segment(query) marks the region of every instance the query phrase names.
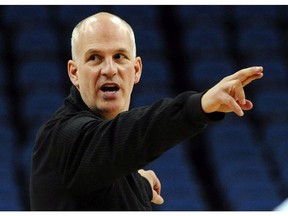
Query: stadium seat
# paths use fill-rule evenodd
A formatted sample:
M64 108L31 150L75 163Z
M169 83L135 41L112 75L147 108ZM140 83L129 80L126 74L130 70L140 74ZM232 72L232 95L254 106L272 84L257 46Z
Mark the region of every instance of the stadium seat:
M143 29L152 28L158 25L159 23L159 11L157 6L151 5L115 5L111 7L111 12L119 16L125 20L131 25L133 29L137 31L137 29L141 28Z
M70 57L71 49L71 41L70 41L72 33L73 28L83 19L89 16L101 11L105 11L104 6L98 5L59 5L55 11L55 22L56 20L55 26L57 26L58 27L59 39L61 41L61 45L62 51L65 55L69 55Z
M139 92L139 91L134 93L131 102L131 108L132 108L140 106L145 106L150 105L153 103L157 102L157 101L165 98L169 98L175 96L171 91L172 90L152 88L154 89L147 90L143 90L143 92Z
M168 62L163 59L164 60L152 60L148 62L147 63L143 68L143 70L141 78L139 85L143 86L143 88L147 88L148 89L157 87L157 89L161 88L162 89L168 89L170 84L171 84L171 71L169 67L169 62Z
M223 25L223 23L229 19L229 15L228 10L229 7L221 5L177 5L176 7L175 5L177 17L182 25L185 27L194 28L192 27L199 24L204 25Z
M0 64L0 87L2 94L6 91L6 89L8 81L8 74L5 63L1 61Z
M101 11L102 7L103 6L95 5L60 5L57 9L57 17L60 25L64 27L67 26L65 27L69 26L69 28L76 26L76 24L82 20L83 19L89 16ZM72 33L72 28L71 31Z
M261 26L273 25L277 24L280 18L280 14L281 6L279 5L234 5L232 8L232 12L234 20L238 25L243 26L251 26L258 25L256 26L263 25Z
M13 177L11 172L10 171L6 173L0 173L1 182L0 191L1 196L0 197L0 210L3 211L21 211L22 209L22 207L19 194L20 194L19 191L18 187Z
M229 125L228 124L224 126L218 125L210 129L207 138L208 144L211 155L212 163L214 167L218 184L232 210L243 211L260 211L271 210L281 202L281 198L277 191L277 187L269 173L269 170L263 158L263 153L258 144L253 133L253 127L247 124Z
M228 75L232 74L236 69L236 67L231 59L227 57L228 58L212 58L214 59L204 58L200 59L194 63L190 63L189 68L189 76L190 84L199 90L204 90L211 87L217 83L223 78Z
M280 174L282 184L286 190L286 194L288 192L288 188L287 184L288 178L288 162L287 158L288 150L287 139L288 141L288 125L287 121L284 122L267 124L264 131L263 143L266 145L267 149L275 162L276 166L276 168Z
M152 58L149 62L143 66L143 69L140 81L134 88L134 91L132 97L132 101L131 107L146 105L153 103L160 99L175 96L171 90L171 71L168 63L163 59L156 59L156 60Z
M3 8L2 21L9 27L18 27L24 24L27 25L32 25L36 23L48 23L49 21L50 16L48 7L45 5L7 5Z
M256 93L255 95L254 104L254 108L253 112L255 116L254 117L258 119L258 121L264 123L262 124L267 124L279 122L286 122L288 119L288 99L287 90L279 89L271 90L267 89L269 90L264 90Z
M61 68L60 64L55 61L51 60L39 59L41 60L32 60L23 62L22 64L18 66L17 74L16 78L17 83L23 94L27 94L39 91L45 90L57 92L61 92L63 86L63 82L64 76L68 76L66 72L66 67Z
M165 204L158 207L157 210L168 211L203 211L208 210L208 207L203 196L201 191L201 187L195 174L192 167L187 160L184 150L184 146L185 142L184 142L171 149L162 155L156 160L146 167L145 169L152 169L156 173L158 177L161 181L162 189L161 193L165 200Z
M229 198L231 200L233 211L272 211L275 207L281 203L282 199L277 192L274 185L270 182L262 179L258 177L258 179L253 180L253 176L249 175L249 173L245 172L242 174L247 176L245 179L241 179L235 180L235 185L231 186L228 190Z
M166 51L165 40L164 36L161 31L158 30L153 28L149 28L151 29L136 29L135 32L135 36L137 39L137 54L141 56L148 56L157 59L164 55L165 51Z
M1 57L5 56L6 52L5 54L6 50L5 51L6 47L5 43L6 45L5 41L6 43L4 34L1 30L0 32L0 57Z
M278 90L282 89L283 90L287 90L288 88L288 75L286 61L282 58L284 57L278 57L260 58L256 57L247 60L246 63L247 66L263 66L264 70L264 77L260 80L258 80L251 85L251 89L252 87L255 92L259 92L263 90Z
M148 56L152 58L159 58L159 56L163 56L166 50L165 35L162 31L159 20L159 12L158 7L149 5L119 5L111 7L111 12L119 16L125 20L130 24L134 31L135 36L137 45L137 54L141 56Z
M43 124L64 102L64 98L62 94L53 92L35 92L37 93L26 95L26 96L22 101L23 106L22 109L22 115L27 126L26 130L30 130L32 128L36 128Z
M24 60L33 58L34 60L39 59L48 59L46 58L54 59L58 59L58 57L60 46L57 35L54 29L47 26L40 26L42 27L37 26L32 28L19 29L16 35L15 41L14 42L14 46L12 47L13 51L18 59L19 60Z
M279 31L279 29L274 26L265 27L261 26L247 27L246 26L239 29L239 37L237 43L237 47L239 54L248 59L253 57L257 57L261 56L265 57L278 55L281 53L281 49L283 48L281 44L281 39Z
M0 124L0 137L1 141L0 150L0 177L1 181L0 188L0 210L2 211L17 210L21 210L18 187L15 182L14 170L13 163L13 159L15 154L16 136L15 130L7 124Z
M186 30L183 41L182 45L185 49L187 53L187 55L191 58L207 56L217 56L226 55L228 51L228 39L227 37L225 28L218 26L211 26L199 25L192 28Z
M1 142L0 149L1 147L0 156L1 154L0 161L1 161L0 166L4 165L4 163L6 168L6 165L9 169L13 166L11 166L12 162L12 155L14 146L17 139L16 140L16 135L14 129L8 124L1 124L0 127L1 128L0 133Z
M10 111L9 107L10 109L8 98L6 94L0 94L0 120L2 124L12 123L9 121L11 120L10 117L11 117L10 114L9 109Z

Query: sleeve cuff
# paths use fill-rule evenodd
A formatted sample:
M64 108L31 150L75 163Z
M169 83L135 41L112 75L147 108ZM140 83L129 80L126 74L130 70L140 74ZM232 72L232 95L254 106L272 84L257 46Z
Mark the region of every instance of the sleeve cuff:
M187 114L190 121L195 122L201 126L203 126L207 124L219 121L224 119L225 115L226 114L221 112L205 113L203 110L201 104L201 99L205 92L206 91L199 93L192 94L189 98L188 98L184 108Z
M145 177L141 176L143 182L148 196L150 200L151 201L153 197L152 189L150 183L149 182Z

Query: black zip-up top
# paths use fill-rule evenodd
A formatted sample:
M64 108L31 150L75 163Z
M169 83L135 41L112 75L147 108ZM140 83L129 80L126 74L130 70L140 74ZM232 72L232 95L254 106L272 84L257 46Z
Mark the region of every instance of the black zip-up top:
M138 173L140 169L180 142L196 135L209 123L224 118L224 113L205 114L201 108L200 101L203 93L189 92L182 93L173 99L163 99L149 106L137 108L121 113L112 120L103 120L89 109L82 100L79 91L73 86L69 95L65 100L63 106L39 130L33 150L32 170L30 186L31 206L32 210L145 210L151 210L152 190L147 180Z

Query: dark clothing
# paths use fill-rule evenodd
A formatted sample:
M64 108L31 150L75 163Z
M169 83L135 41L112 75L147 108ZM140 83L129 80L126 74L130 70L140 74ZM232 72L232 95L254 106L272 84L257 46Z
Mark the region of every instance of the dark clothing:
M138 170L157 158L163 153L185 139L195 136L209 123L215 120L219 120L225 117L223 113L206 114L202 111L200 101L203 93L185 92L172 99L163 99L150 106L137 108L121 113L112 120L104 120L100 118L88 108L82 100L79 91L73 86L63 105L46 124L41 127L38 133L33 151L33 156L31 182L31 210L152 210L151 202L152 196L152 190L147 180L138 174Z

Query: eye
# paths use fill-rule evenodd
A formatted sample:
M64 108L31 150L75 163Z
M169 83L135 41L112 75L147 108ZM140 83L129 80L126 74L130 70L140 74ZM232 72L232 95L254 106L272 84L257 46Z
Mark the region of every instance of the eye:
M116 53L118 54L114 55L114 59L119 60L126 58L124 57L126 56L120 53Z
M88 61L98 61L98 62L102 60L101 56L100 56L96 54L93 54L89 56Z

